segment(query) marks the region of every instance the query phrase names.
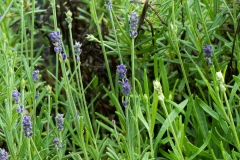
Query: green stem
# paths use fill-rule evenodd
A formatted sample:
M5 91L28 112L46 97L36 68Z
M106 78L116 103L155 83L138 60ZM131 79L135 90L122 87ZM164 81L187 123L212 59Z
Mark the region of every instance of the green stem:
M31 138L27 138L28 146L28 151L29 159L32 159L31 154L31 146L30 142Z
M28 138L29 139L29 145L30 145L30 140L31 140L32 145L37 153L37 154L40 160L42 160L41 156L40 156L39 151L37 149L35 143L34 142L32 138ZM31 160L31 157L30 157ZM30 148L30 147L29 148ZM30 152L31 153L31 152ZM31 154L30 155L31 155Z
M111 89L113 92L114 94L115 92L115 91L113 83L111 74L110 70L107 56L103 40L101 30L99 23L100 23L98 19L96 10L95 5L96 4L98 4L94 1L96 0L92 0L90 3L90 7L91 13L95 22L99 36L100 40L103 53L105 63L106 67L109 80L111 88Z
M120 61L121 64L123 64L122 56L121 55L119 46L118 39L116 32L115 25L113 19L112 12L111 9L109 13L110 13L110 17L113 29L114 33L114 35L117 47L118 54Z
M136 98L135 83L135 61L134 46L134 39L132 39L131 52L131 57L132 73L132 87L133 101L134 105L133 103L134 108L133 106L134 111L134 115L136 119L136 124L137 140L138 151L139 155L141 153L140 138L139 130L138 125L138 108L136 104Z
M166 106L164 102L164 100L160 100L160 102L163 108L167 118L168 122L170 126L170 128L172 132L173 136L175 140L176 146L180 155L182 160L184 160L184 158L179 144L178 139L177 137L171 121L169 117L169 116Z
M56 7L55 0L50 0L52 1L51 5L52 4L53 15L54 29L56 32L58 28L57 27L57 22ZM58 111L58 83L59 82L55 81L55 88L56 92L55 101L55 112L57 115ZM57 80L58 78L58 72L59 64L58 60L59 62L59 56L57 52L56 55L56 73L55 73Z
M50 120L51 108L51 97L49 93L48 96L48 115L47 119L48 117L47 131L47 146L49 146L49 140L50 132L49 134L50 130L50 122L51 118ZM49 148L47 151L48 154L49 150Z
M32 17L31 32L31 67L33 64L33 48L34 34L34 25L35 11L35 0L32 0Z
M235 137L238 151L240 151L240 145L238 136L234 122L232 115L230 106L228 102L228 99L226 93L227 92L223 92L225 101L227 106L228 112L229 117L230 115L230 123L231 121L230 125L233 132L234 136Z

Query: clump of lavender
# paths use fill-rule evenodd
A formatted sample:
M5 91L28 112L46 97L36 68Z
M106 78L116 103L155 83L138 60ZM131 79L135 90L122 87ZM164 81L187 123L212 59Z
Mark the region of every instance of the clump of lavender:
M10 160L6 157L8 156L8 152L5 151L5 149L1 149L0 152L0 160Z
M61 142L60 142L58 137L56 137L53 141L53 142L60 150L62 147L62 146Z
M32 128L32 122L30 121L31 117L29 116L24 116L23 121L23 123L22 121L23 125L24 135L29 138L33 135Z
M130 16L130 21L129 19L130 22L129 27L130 25L130 29L129 33L131 38L136 38L138 34L137 32L138 24L138 14L136 12L132 12Z
M57 53L61 53L62 51L62 47L61 43L60 32L59 31L55 31L49 34L49 35L51 39L52 43L54 46L54 51Z
M108 10L112 10L112 5L111 0L105 0L106 8Z
M22 113L23 113L24 106L22 105L20 105L16 110L17 112L21 114Z
M122 87L122 93L125 95L123 96L127 96L130 92L131 88L131 84L130 86L128 79L126 78L126 74L127 70L125 65L121 64L117 66L117 70L116 71L119 75L119 83ZM124 101L123 99L123 103L122 101L123 106L127 106L129 102L128 101L126 98Z
M38 75L39 77L39 70L34 70L32 74L32 80L35 82L37 82L39 79Z
M80 54L82 53L82 49L81 48L82 44L76 41L74 47L74 54L76 55L76 59L78 63L80 60Z
M204 53L205 52L204 56L206 59L207 64L211 66L212 64L213 66L213 62L211 60L213 49L212 51L212 46L208 45L205 45L203 49Z
M14 97L15 103L19 103L20 101L20 93L16 90L15 89L12 93L12 94L13 99Z
M64 117L63 119L64 114L57 114L56 118L55 116L56 122L56 123L58 126L58 130L63 130Z

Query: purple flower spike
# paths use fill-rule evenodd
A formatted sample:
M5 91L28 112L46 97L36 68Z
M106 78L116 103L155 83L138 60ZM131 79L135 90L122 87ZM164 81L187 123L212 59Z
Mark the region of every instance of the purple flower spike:
M123 101L122 103L125 108L127 106L129 102L127 101Z
M10 160L6 157L8 156L8 152L5 151L5 149L1 149L0 152L0 160Z
M20 101L20 93L16 90L15 89L12 93L12 94L13 99L14 97L15 103L19 103Z
M126 74L127 70L125 65L121 64L117 66L117 68L116 72L119 73L119 78L122 79L126 77Z
M62 54L62 58L65 62L67 58L67 55L64 53Z
M212 56L212 51L213 53L212 46L208 45L207 45L205 46L204 46L203 50L205 53L204 57L205 56L207 58L211 58Z
M61 43L60 32L59 31L55 31L49 34L49 35L53 45L54 45L54 51L57 53L61 53L62 51L62 47Z
M112 10L112 5L111 0L105 0L106 8L108 10Z
M56 123L58 126L58 130L63 130L64 117L63 119L64 114L57 114L56 118L55 116L56 122Z
M205 45L203 49L204 53L205 51L204 57L206 58L206 62L209 66L213 65L213 62L211 60L213 49L212 51L212 46L208 45Z
M38 77L39 73L39 70L34 70L36 71L33 71L32 75L32 79L35 83L36 82L40 79Z
M119 81L119 84L121 84L123 89L122 93L123 91L123 94L128 95L129 94L131 89L131 85L129 84L128 79L125 79L124 82Z
M32 128L32 122L30 121L31 117L29 116L24 116L23 121L23 125L24 135L29 138L33 135Z
M131 38L136 38L138 34L137 32L138 24L138 14L136 12L132 12L130 16L130 21L129 19L130 22L129 27L130 25L130 29L129 33Z
M23 113L24 106L22 105L20 105L16 110L17 112L21 114L22 113Z
M54 144L57 145L57 146L60 150L62 148L62 144L60 142L58 137L56 137L53 141Z

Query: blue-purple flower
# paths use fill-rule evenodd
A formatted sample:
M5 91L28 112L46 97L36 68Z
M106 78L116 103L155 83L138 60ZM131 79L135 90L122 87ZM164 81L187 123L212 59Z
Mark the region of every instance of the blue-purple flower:
M205 52L204 56L207 58L211 58L212 56L212 51L213 53L212 46L208 45L205 45L203 49L204 53Z
M63 61L66 61L67 57L68 56L64 53L63 52L62 57Z
M30 116L24 116L23 120L22 124L23 122L23 125L24 135L29 138L33 135L32 128L32 124L31 120L30 122L31 118Z
M206 59L207 64L211 66L212 64L213 66L213 62L211 60L213 49L212 51L212 46L208 45L205 45L203 49L204 53L205 53L204 56Z
M129 102L125 100L125 101L122 102L123 106L126 107L129 103Z
M119 84L121 84L123 89L123 91L122 89L123 94L128 95L129 94L131 89L131 85L129 84L128 79L126 79L122 82L123 81L119 81Z
M12 94L13 99L14 97L15 103L19 103L20 101L20 93L16 90L15 89L12 93Z
M117 66L117 70L116 71L119 75L119 84L120 84L122 88L122 92L124 95L122 103L124 107L125 106L126 107L129 103L129 101L128 101L126 96L130 93L131 88L131 84L130 86L128 79L126 78L126 74L127 70L125 65L121 64Z
M62 47L61 43L60 32L59 31L55 31L49 34L49 35L53 45L54 45L54 51L57 53L61 53L62 51Z
M56 123L58 126L58 130L63 130L64 117L63 119L64 114L57 114L56 118L55 116Z
M77 62L81 61L80 60L80 54L82 53L82 49L81 48L82 44L76 41L74 47L74 54L75 52Z
M39 95L37 92L35 95L35 99L36 99L40 96Z
M138 24L138 14L136 12L132 12L130 16L130 20L129 18L130 24L129 23L130 28L129 33L131 38L136 38L138 34L137 32Z
M121 64L117 66L117 70L115 71L119 74L119 78L122 79L126 77L126 74L127 70L125 65Z
M0 152L0 160L10 160L6 157L8 156L8 152L5 151L5 149L1 149Z
M22 112L23 114L24 108L24 107L25 106L21 105L16 109L17 112L21 114Z
M39 77L39 70L34 70L32 74L32 80L35 82L37 82L39 79L38 75Z
M112 10L112 5L111 0L105 0L106 8L108 10Z
M57 137L55 138L54 138L53 142L60 150L62 147L62 146L61 142L60 142L58 137Z

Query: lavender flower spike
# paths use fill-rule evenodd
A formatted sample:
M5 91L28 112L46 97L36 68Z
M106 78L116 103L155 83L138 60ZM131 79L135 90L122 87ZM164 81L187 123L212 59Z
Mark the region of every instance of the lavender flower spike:
M24 116L23 121L23 123L22 121L23 125L24 135L29 138L33 135L32 128L32 122L30 121L31 117L29 116Z
M8 156L8 152L5 151L5 149L1 149L0 152L0 160L10 160L6 157Z
M55 116L56 122L56 123L58 126L58 130L63 130L64 117L63 119L64 114L57 114L56 118Z
M75 52L77 62L81 61L80 60L80 54L82 53L82 49L81 48L82 44L76 41L74 47L74 54Z
M19 103L20 101L20 93L16 90L15 89L12 93L12 94L13 99L14 97L15 103Z
M125 65L121 64L117 66L117 68L116 72L119 73L119 78L122 79L126 77L126 74L127 70Z
M62 51L62 47L61 43L60 32L59 31L55 31L49 34L49 35L53 45L54 45L54 51L57 53L61 53Z
M40 79L38 77L39 73L39 70L34 70L36 71L33 71L32 75L32 79L35 83L36 82Z
M16 110L17 112L21 114L22 113L23 113L24 106L22 105L20 105Z
M137 32L138 24L138 14L136 12L132 12L130 16L130 21L129 19L130 22L129 27L130 25L130 29L129 33L131 38L136 38L138 34Z
M57 145L57 146L60 150L62 148L62 144L60 142L58 137L56 137L53 141L54 144Z
M211 58L212 56L212 51L213 53L212 46L208 45L205 45L203 49L203 50L205 53L204 57L205 56L207 58Z
M129 84L128 79L125 79L124 82L119 81L119 85L120 83L122 85L123 91L122 90L123 94L128 95L129 94L131 89L131 85ZM125 103L126 103L126 102L125 101Z
M67 56L64 52L62 55L63 62L64 61L65 62L67 60Z
M105 0L106 8L108 10L112 10L112 5L111 0Z
M206 59L206 61L209 66L213 65L213 62L211 60L213 49L212 51L212 46L209 45L205 45L203 49L204 53L205 52L204 56Z

